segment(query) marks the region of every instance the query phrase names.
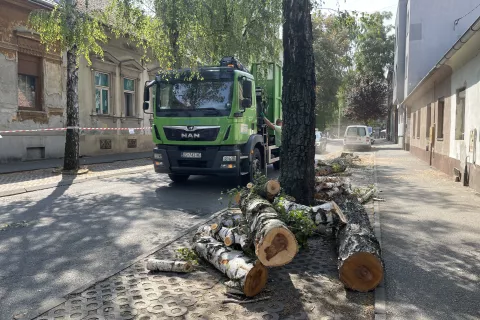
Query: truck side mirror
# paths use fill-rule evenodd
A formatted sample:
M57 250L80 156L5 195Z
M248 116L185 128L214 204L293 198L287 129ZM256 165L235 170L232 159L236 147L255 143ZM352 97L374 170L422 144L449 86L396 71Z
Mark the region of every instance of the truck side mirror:
M243 109L250 108L252 106L252 102L250 98L244 98L242 101L242 107Z
M143 110L146 111L149 109L149 102L145 101L143 104Z
M250 104L251 106L252 96L252 82L248 80L244 80L242 84L242 89L244 98L248 98L250 100ZM242 103L243 105L243 102Z
M144 102L149 102L150 100L150 89L149 87L145 87L144 90Z

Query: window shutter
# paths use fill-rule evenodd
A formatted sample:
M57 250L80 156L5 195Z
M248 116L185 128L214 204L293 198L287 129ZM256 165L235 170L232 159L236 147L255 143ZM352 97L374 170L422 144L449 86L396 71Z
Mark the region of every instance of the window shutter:
M41 73L41 60L39 57L31 56L19 53L18 56L18 73L21 74L33 76L40 77Z

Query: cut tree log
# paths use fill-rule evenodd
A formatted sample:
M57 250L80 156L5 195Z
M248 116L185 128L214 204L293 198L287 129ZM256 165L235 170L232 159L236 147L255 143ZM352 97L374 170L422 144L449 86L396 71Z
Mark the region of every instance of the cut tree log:
M328 161L324 161L318 160L317 159L315 168L316 176L327 176L346 171L349 161L343 158L336 158Z
M229 282L231 286L235 287L248 297L254 296L261 292L265 286L267 281L267 268L259 262L248 257L242 252L227 247L222 243L209 236L206 236L199 231L194 238L193 248L197 255L208 261L231 280Z
M221 216L220 217L217 222L211 225L212 230L216 230L220 227L224 227L231 228L241 225L243 217L238 214L226 213Z
M366 203L371 197L375 196L376 192L376 188L374 187L371 188L371 189L367 191L364 195L359 198L359 202L362 204Z
M264 198L270 201L273 201L276 196L280 193L281 188L280 183L276 180L268 180L264 185L256 186L255 188L255 192Z
M346 287L356 291L365 292L372 290L380 283L383 277L384 267L381 255L381 248L372 228L365 208L360 204L355 196L349 195L340 203L340 207L347 219L347 224L343 227L338 229L336 237L337 239L339 270L339 277Z
M162 260L156 259L149 259L147 262L147 270L154 271L159 271L178 272L182 272L186 273L190 272L194 270L194 268L191 262L185 261Z
M212 224L211 231L211 236L215 238L216 240L223 241L226 246L232 246L233 244L237 244L243 249L247 247L249 243L248 238L246 235L241 234L233 228L220 227L218 224L216 229L214 229Z
M307 206L283 199L282 199L275 202L275 204L279 206L287 212L298 210L306 212L314 222L317 225L321 224L338 225L344 225L346 222L346 218L343 213L339 206L333 201L327 202L323 204L312 207Z
M315 186L315 191L318 192L322 192L320 191L325 190L342 187L344 183L343 181L339 181L337 182L326 182L320 183Z
M315 181L318 185L318 183L331 182L344 182L344 178L335 176L317 176L315 177Z
M244 190L241 194L240 207L245 217L255 248L255 253L262 264L266 266L280 266L291 262L298 251L298 244L294 235L288 228L283 221L280 220L277 213L270 202L250 190Z

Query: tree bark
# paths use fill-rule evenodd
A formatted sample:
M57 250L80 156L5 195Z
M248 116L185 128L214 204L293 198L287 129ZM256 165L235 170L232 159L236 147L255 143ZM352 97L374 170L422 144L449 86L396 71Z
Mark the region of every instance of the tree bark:
M248 298L256 295L265 287L267 280L267 269L261 263L250 258L240 251L233 250L209 236L205 236L200 232L194 237L194 251L201 257L208 261L231 280L229 284L241 290Z
M323 204L312 207L299 204L288 200L282 199L283 200L276 201L275 204L280 207L287 212L298 210L306 212L316 225L323 224L327 224L333 226L340 226L346 224L346 218L343 213L339 206L333 201L327 202Z
M67 127L75 127L72 129L67 129L66 134L64 157L64 164L63 169L75 171L79 169L79 114L78 91L78 76L77 53L77 48L75 44L74 46L67 50L67 104L66 113L67 117L66 122ZM67 0L66 3L69 8L67 11L67 27L73 30L76 22L73 12L76 6L76 0Z
M244 218L239 214L231 213L228 212L222 215L221 215L217 222L212 224L211 227L212 230L216 230L219 227L223 227L232 228L241 225Z
M294 235L278 217L277 213L270 202L249 190L244 190L241 194L240 207L245 217L250 232L249 237L253 240L255 247L255 253L262 264L266 266L280 266L291 262L298 251L298 244Z
M247 235L241 234L233 228L223 227L217 224L215 224L210 227L211 229L210 235L216 239L216 240L221 241L227 246L231 246L237 244L243 249L247 247L249 243Z
M283 34L284 61L283 74L283 94L282 98L283 114L283 126L281 156L281 167L280 182L287 194L291 195L301 204L309 205L313 203L314 193L314 179L315 173L314 168L315 146L315 67L313 49L312 25L310 12L312 8L309 0L283 0L283 13L284 17Z
M147 270L154 271L162 271L179 272L183 272L185 273L193 271L193 266L190 262L186 261L165 260L153 259L149 259L147 262Z
M347 224L343 227L338 229L337 234L338 259L339 277L346 287L356 291L365 292L372 290L379 284L383 277L384 267L382 258L380 245L374 234L366 210L353 195L350 195L339 205L347 219Z

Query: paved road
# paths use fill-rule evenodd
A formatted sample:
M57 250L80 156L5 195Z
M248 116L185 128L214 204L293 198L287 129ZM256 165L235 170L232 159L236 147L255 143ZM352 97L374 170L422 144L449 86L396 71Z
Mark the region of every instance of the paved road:
M99 276L119 270L122 264L168 241L212 213L226 206L218 201L221 191L233 187L228 183L219 179L199 177L182 186L170 183L168 176L146 173L90 181L65 187L45 190L0 199L0 225L9 224L0 234L0 320L11 319L12 314L26 314L28 318L35 310L46 306L84 284L94 280Z
M343 140L341 139L329 139L327 142L327 152L323 154L316 154L316 159L320 159L324 158L333 153L341 152L343 149Z
M77 288L121 269L125 263L174 238L189 228L227 205L228 199L219 200L221 192L234 187L231 183L220 178L204 177L194 177L185 185L172 184L166 175L157 175L152 172L127 175L114 178L97 179L74 185L0 198L0 225L9 225L0 230L0 320L10 320L14 314L19 318L30 318L35 315L37 310L48 307ZM328 143L327 152L341 151L341 142L333 140ZM279 174L270 170L271 175Z
M385 281L387 301L387 319L426 319L430 320L480 319L480 199L476 193L458 183L454 183L451 178L431 168L425 163L393 145L378 145L377 149L378 183L386 202L380 202L380 213L383 255L386 267L386 277Z

